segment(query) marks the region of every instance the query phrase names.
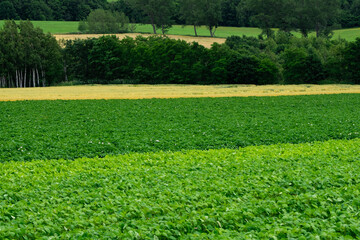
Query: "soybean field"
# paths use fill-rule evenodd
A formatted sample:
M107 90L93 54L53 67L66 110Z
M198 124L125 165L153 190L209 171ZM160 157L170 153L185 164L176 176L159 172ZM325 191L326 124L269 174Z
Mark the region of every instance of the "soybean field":
M335 94L330 95L247 97L152 99L66 100L51 100L0 102L0 239L289 239L358 239L360 235L360 182L360 137L360 94Z

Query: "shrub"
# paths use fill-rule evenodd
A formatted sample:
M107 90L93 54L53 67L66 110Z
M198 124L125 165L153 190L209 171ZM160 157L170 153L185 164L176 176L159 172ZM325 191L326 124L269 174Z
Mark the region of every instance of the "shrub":
M356 84L360 84L360 38L357 38L355 42L351 42L344 50L343 54L344 60L344 73L346 77L347 80L351 82Z
M282 56L284 62L283 65L284 70L283 75L284 75L285 83L292 84L300 84L309 83L313 84L318 82L324 80L324 71L323 66L319 58L316 53L312 50L308 51L304 48L290 48L285 50Z
M123 13L107 11L109 10L98 9L91 12L87 18L85 23L84 21L79 21L79 31L99 34L112 33L121 33L128 32L130 28L129 27L129 18Z

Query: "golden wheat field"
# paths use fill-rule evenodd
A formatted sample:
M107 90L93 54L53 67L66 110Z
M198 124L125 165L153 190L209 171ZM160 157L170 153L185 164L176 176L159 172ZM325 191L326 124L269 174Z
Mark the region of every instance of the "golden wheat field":
M53 35L55 36L57 40L69 40L80 39L95 38L106 35L115 35L120 39L122 39L128 36L134 38L140 35L144 36L145 37L153 36L155 35L151 34L129 33L125 33L127 34L62 34L64 35L57 34ZM224 43L226 39L225 38L221 38L199 37L185 36L173 35L165 35L168 37L172 39L178 39L183 40L190 43L193 42L197 42L202 45L208 48L210 48L212 44L216 42L220 44Z
M137 99L160 98L171 98L216 97L237 97L260 96L304 95L327 94L354 93L360 93L360 85L268 85L264 86L246 85L164 85L87 85L85 86L47 87L43 88L24 88L0 89L0 101L35 100L56 100L60 99L65 100L88 99Z

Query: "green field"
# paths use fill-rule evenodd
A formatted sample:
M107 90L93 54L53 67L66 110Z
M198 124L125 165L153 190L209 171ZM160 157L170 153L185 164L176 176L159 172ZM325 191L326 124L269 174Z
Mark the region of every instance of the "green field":
M332 239L360 239L360 123L360 94L260 97L117 100L68 100L0 102L0 235L0 239Z
M49 33L55 34L78 33L78 22L72 22L50 21L33 21L34 25L41 28L46 32L51 32ZM219 27L215 33L216 37L225 38L233 35L240 36L244 35L249 36L258 36L261 32L261 30L257 28L249 28L227 27ZM355 28L351 29L343 29L334 31L334 39L343 38L349 41L353 41L358 37L360 37L360 28ZM168 34L179 35L185 35L194 36L193 26L185 26L175 25L169 30ZM136 28L136 32L145 33L152 33L152 29L151 25L142 25L138 24ZM198 28L198 34L201 36L209 36L209 31L205 26ZM0 21L0 27L3 25L4 21ZM298 33L294 33L297 37L301 35ZM158 32L161 33L161 31Z
M300 144L283 144L268 146L249 147L237 150L186 151L174 153L153 153L131 154L122 156L88 159L21 162L0 163L0 239L356 239L360 237L360 221L359 217L360 205L360 139Z
M96 100L0 102L1 115L0 116L0 162L39 159L72 159L80 157L90 157L112 155L134 152L179 151L185 149L212 149L229 148L233 149L254 145L265 145L281 143L298 143L339 139L350 139L359 137L360 129L360 94L343 94L337 95L293 96L273 97L172 99L124 100Z

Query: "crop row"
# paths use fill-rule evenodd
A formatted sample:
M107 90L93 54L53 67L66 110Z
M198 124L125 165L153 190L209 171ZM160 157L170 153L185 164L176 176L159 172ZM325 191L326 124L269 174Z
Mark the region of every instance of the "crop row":
M69 160L59 160L0 163L0 239L7 239L97 239L183 239L351 239L360 237L360 221L358 216L360 209L360 139L354 139L298 144L282 144L267 146L253 146L236 150L228 149L202 151L192 150L177 152L139 153L101 158Z
M122 154L131 152L174 151L186 149L213 149L228 148L233 149L253 145L266 145L280 143L298 143L339 139L350 139L359 137L360 127L360 94L344 94L338 95L268 97L177 99L115 100L40 101L0 102L0 162L39 159L69 159Z

